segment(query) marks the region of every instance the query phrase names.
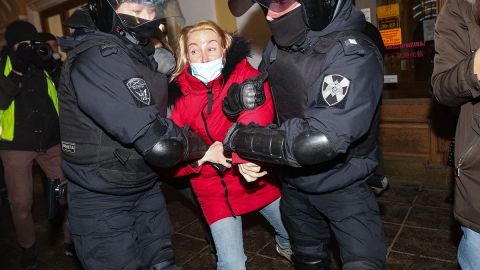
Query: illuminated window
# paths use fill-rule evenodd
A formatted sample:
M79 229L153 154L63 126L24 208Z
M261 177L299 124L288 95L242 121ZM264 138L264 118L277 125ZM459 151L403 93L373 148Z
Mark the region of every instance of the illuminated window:
M430 90L430 79L433 69L434 47L434 28L437 15L437 8L440 3L436 0L413 0L383 1L357 0L356 4L364 13L367 19L379 29L386 48L384 62L385 71L384 98L418 98L431 97Z

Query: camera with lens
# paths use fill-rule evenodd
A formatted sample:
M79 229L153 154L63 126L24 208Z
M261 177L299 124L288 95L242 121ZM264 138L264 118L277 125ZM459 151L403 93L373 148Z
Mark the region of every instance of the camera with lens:
M34 52L39 58L40 60L45 61L50 60L52 56L52 50L49 44L47 44L47 43L35 40L32 40L31 43L32 48Z

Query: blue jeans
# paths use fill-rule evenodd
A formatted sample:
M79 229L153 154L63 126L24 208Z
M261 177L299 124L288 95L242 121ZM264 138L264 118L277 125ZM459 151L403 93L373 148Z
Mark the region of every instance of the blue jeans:
M242 270L246 269L245 264L247 258L244 253L243 245L242 222L241 216L234 217L228 217L217 221L211 224L210 227L215 244L218 259L217 266L217 270ZM278 246L283 249L290 249L290 245L288 235L281 219L279 204L280 199L277 200L264 207L260 212L272 226L275 230L275 241Z
M469 270L480 269L480 258L479 254L480 246L480 234L466 227L462 226L463 235L459 245L458 252L457 257L458 255L458 262L462 270Z

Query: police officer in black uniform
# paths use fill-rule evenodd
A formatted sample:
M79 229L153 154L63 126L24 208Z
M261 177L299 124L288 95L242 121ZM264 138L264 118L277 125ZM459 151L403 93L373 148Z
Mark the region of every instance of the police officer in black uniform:
M202 157L207 147L199 137L187 129L180 129L166 118L167 90L167 76L157 71L159 64L154 59L154 47L150 40L165 14L165 8L169 0L90 0L88 5L79 9L63 24L76 30L71 36L59 41L63 51L69 52L62 68L59 93L61 138L64 157L63 169L69 180L68 189L69 219L76 252L85 269L176 269L171 240L171 227L162 193L152 167L170 167L179 162Z
M331 269L327 248L331 232L336 236L344 270L383 269L386 253L386 245L378 206L372 192L364 180L373 173L378 163L377 153L377 137L379 118L379 105L383 83L383 72L382 57L373 42L362 33L365 23L364 15L352 5L351 0L254 0L228 0L233 15L240 16L255 2L262 6L273 37L265 50L261 67L268 70L279 125L264 128L238 125L231 129L224 143L225 148L235 152L247 159L281 165L284 182L281 206L282 216L290 237L294 254L294 262L297 269ZM250 174L254 176L258 172L251 170Z

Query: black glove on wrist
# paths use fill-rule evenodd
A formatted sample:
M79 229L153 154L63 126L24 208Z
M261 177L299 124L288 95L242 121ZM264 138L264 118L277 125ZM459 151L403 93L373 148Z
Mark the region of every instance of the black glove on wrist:
M239 85L235 83L231 85L226 96L223 101L222 108L224 113L230 118L237 118L242 110L252 110L256 108L264 103L266 99L264 86L264 82L269 74L265 72L257 76L247 79L243 83Z
M14 57L12 59L12 67L14 70L23 74L27 71L29 65L31 60L34 56L34 53L32 47L27 43L23 43L19 44L17 49L14 53Z
M230 154L235 151L234 142L233 143L236 134L239 129L245 126L241 123L236 122L228 129L227 134L226 134L224 139L223 142L224 151L229 154Z
M199 135L190 130L189 126L187 124L182 130L182 132L184 136L183 144L184 150L183 159L184 161L200 159L205 153L208 149L208 147L209 147Z
M26 63L22 60L17 58L13 58L15 59L12 59L12 69L17 72L24 74L25 74L28 69L28 63Z

